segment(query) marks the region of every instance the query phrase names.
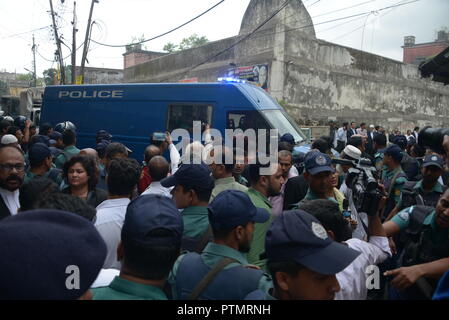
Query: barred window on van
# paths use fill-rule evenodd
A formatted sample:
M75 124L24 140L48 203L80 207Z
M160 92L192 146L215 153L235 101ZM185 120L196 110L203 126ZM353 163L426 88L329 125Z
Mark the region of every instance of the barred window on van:
M168 112L168 120L167 127L168 131L181 128L192 132L193 128L193 121L200 121L203 123L209 123L212 127L212 113L213 107L210 105L186 104L173 104L169 105Z

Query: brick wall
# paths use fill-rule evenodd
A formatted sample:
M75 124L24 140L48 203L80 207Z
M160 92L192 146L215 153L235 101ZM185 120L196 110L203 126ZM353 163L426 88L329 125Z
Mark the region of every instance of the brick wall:
M439 43L433 43L426 45L419 45L408 47L404 47L404 51L403 60L404 63L410 63L408 64L414 63L418 58L418 60L439 54L442 51L449 46L449 43L445 42Z

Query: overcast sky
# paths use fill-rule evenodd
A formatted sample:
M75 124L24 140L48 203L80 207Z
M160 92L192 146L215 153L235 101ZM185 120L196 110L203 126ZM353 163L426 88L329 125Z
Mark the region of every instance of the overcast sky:
M374 53L397 60L402 60L402 46L404 36L415 35L417 43L430 42L436 38L436 31L445 26L449 27L449 0L423 0L392 9L376 12L376 10L396 4L409 2L413 0L303 0L315 24L366 12L374 12L368 15L315 26L317 37L324 40ZM95 22L92 33L92 39L109 44L125 44L131 42L133 38L144 36L148 38L162 33L185 22L219 2L218 0L100 0L95 5L93 15ZM0 71L26 73L25 68L32 69L32 33L35 35L38 53L36 57L38 75L42 77L42 71L56 65L53 61L55 46L52 34L48 0L0 0ZM210 40L218 40L238 34L242 18L250 0L226 0L212 11L188 25L162 38L145 44L147 50L160 51L167 42L179 43L182 39L194 33L206 37ZM124 48L110 48L91 43L88 56L89 66L111 68L123 68L123 58ZM71 47L72 35L73 0L53 0L54 8L58 14L57 24L66 44ZM91 0L77 0L78 31L77 36L77 46L83 43ZM77 51L77 64L80 64L82 48ZM70 55L69 49L63 46L64 58ZM355 8L328 13L351 6ZM70 64L70 57L64 60L66 64Z

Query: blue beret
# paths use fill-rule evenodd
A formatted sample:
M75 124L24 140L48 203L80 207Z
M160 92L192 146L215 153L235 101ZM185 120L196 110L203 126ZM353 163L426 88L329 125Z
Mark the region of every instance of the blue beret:
M90 287L97 277L103 265L107 252L106 245L93 224L84 218L72 213L58 210L32 210L8 217L0 221L0 251L2 255L0 262L0 299L25 300L74 300L82 296Z

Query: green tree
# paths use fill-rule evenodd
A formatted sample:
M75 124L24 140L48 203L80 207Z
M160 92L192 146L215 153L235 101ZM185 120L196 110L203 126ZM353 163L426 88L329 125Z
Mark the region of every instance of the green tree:
M163 50L170 53L184 50L196 47L201 46L209 42L209 40L204 36L199 37L197 34L194 34L189 37L185 38L181 41L179 45L176 45L170 42L166 44L163 48Z
M201 46L209 42L207 38L204 36L200 37L196 34L194 34L187 38L184 38L179 45L179 50L184 50L196 47Z
M27 73L29 74L21 74L17 75L17 80L24 81L29 82L27 83L32 83L33 81L33 74L31 73Z
M170 53L176 52L178 46L170 42L168 43L163 47L163 51Z
M56 80L57 69L51 68L43 71L43 75L45 84L48 85L54 85Z
M50 68L43 71L43 80L46 85L53 85L58 84L57 76L58 74L58 70L54 68ZM66 84L70 84L71 82L71 66L69 65L70 66L65 66L65 74Z

